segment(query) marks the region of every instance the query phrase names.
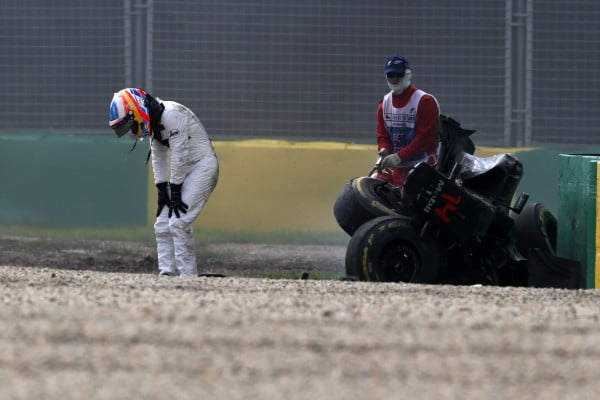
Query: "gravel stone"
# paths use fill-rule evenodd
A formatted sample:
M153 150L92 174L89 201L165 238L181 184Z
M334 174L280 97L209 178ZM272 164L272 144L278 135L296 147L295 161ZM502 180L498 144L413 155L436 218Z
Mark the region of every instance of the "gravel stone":
M89 248L72 246L63 252L45 248L24 254L13 246L3 246L0 264L0 399L10 399L302 399L592 399L600 394L600 291L402 284L300 279L261 279L248 276L280 269L294 274L301 271L343 271L343 246L221 245L203 251L214 272L228 272L224 278L189 278L156 276L152 262L152 249L139 245L120 250L94 242Z

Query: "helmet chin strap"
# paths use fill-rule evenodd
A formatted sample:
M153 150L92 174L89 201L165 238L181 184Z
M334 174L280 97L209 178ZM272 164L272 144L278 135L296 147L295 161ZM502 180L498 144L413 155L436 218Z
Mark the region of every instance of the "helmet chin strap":
M134 141L133 145L130 150L130 153L133 152L137 144L137 141L138 143L137 136Z

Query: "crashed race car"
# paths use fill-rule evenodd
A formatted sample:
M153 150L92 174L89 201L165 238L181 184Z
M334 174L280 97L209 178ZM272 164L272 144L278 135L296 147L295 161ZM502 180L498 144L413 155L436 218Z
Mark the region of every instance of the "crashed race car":
M345 185L334 205L334 215L341 228L351 236L346 252L345 265L348 280L468 285L479 284L490 285L568 288L581 288L581 267L578 261L556 256L557 219L542 203L528 201L529 196L522 192L512 204L523 173L523 164L511 154L500 154L486 158L474 157L475 147L470 137L475 131L462 128L458 122L442 114L440 122L440 145L437 164L433 166L423 163L417 164L409 174L402 189L375 177L378 164L369 175L353 179Z

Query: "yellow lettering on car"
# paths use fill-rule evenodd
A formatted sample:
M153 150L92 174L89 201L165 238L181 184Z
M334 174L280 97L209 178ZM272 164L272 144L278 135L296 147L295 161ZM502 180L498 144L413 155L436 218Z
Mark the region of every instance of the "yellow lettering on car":
M398 214L386 206L375 200L372 200L370 204L371 204L371 206L377 209L378 209L388 215L393 216Z
M368 253L368 246L363 247L362 267L364 276L367 281L369 280L369 272Z
M370 204L373 207L381 211L385 214L390 215L396 215L397 213L392 210L388 207L385 206L380 202L376 200L372 200ZM367 195L364 190L362 184L362 180L366 177L355 178L354 185L355 185L357 190L362 197L366 199L368 198Z
M361 182L364 178L365 177L363 177L355 179L355 183L356 187L361 196L365 198L367 197L362 187Z
M550 212L549 210L545 208L541 208L540 212L537 216L539 220L540 226L542 227L541 232L543 236L547 249L553 254L554 253L547 230L547 225L546 227L545 221L546 217Z

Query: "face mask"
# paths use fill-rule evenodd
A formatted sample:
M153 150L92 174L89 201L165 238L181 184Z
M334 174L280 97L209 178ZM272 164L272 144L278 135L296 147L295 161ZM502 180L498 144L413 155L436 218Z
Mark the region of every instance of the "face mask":
M386 79L386 83L387 81L389 87L395 94L399 94L403 92L410 84L411 80L411 70L406 70L404 76L395 84L390 83L387 79L387 76Z

